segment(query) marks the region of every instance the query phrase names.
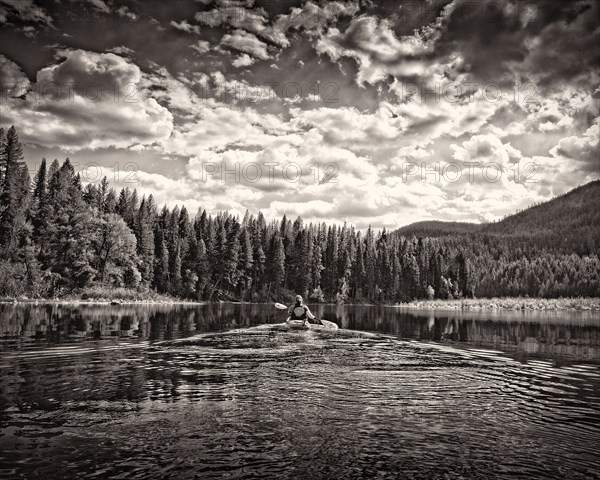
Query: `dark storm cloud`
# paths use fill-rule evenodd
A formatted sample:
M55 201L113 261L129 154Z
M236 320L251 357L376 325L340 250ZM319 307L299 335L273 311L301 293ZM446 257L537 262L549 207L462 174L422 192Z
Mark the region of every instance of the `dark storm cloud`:
M464 57L464 69L480 81L507 84L514 82L516 73L521 81L537 81L541 87L550 86L582 76L600 67L598 48L600 37L598 26L599 10L597 1L566 2L558 0L527 1L522 2L499 0L481 2L465 1L457 2L435 51L438 57L458 52Z
M52 18L45 9L38 5L32 0L2 0L0 3L0 24L6 23L18 25L25 23L36 23L40 25L51 25L54 23Z

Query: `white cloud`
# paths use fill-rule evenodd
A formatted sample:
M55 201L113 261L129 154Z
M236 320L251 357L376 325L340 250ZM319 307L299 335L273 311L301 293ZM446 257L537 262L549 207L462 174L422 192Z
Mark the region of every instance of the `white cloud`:
M360 86L365 83L376 84L391 75L408 77L421 76L427 77L435 72L431 70L431 61L424 57L433 52L436 43L445 27L446 20L454 8L454 1L444 8L441 15L431 24L409 36L398 38L392 28L392 24L387 20L381 20L377 17L369 16L361 16L354 19L343 33L338 28L331 28L319 38L316 47L318 53L328 55L334 62L343 57L353 58L358 64L357 82Z
M2 88L2 99L5 95L9 97L18 97L26 93L30 87L30 83L25 74L18 65L0 54L0 88Z
M110 13L110 9L106 3L102 0L87 0L87 2L94 6L98 11L105 13Z
M327 24L333 22L342 15L353 16L360 10L357 2L340 2L334 1L325 3L321 6L309 1L301 7L293 7L288 14L278 16L273 28L284 34L290 29L304 29L311 35L320 33Z
M267 49L267 44L258 39L256 36L243 30L236 30L231 34L225 34L222 38L220 44L226 47L232 48L242 52L250 54L255 57L264 60L268 59L269 55Z
M455 144L449 145L452 152L452 159L467 163L472 162L495 163L499 165L505 165L518 162L522 157L521 152L511 146L510 143L503 144L501 140L492 134L474 135L468 140L462 143L462 147Z
M237 57L232 61L232 65L237 68L245 67L253 65L255 63L255 59L251 57L248 54L244 53Z
M30 38L34 38L36 33L37 33L35 27L31 26L24 26L22 29L25 35L26 36Z
M24 100L11 101L3 106L3 116L6 122L18 125L23 141L46 146L77 150L85 148L92 149L111 147L124 148L136 144L149 144L168 137L171 131L173 119L170 112L162 107L141 88L142 73L136 65L112 53L102 54L80 50L59 52L66 58L63 62L46 67L38 71L33 89Z
M170 22L170 25L177 29L188 33L192 33L199 34L201 30L199 26L190 24L187 20L182 20L181 22L177 22L173 21Z
M237 29L244 30L284 48L290 45L287 33L290 29L302 29L310 35L318 34L329 24L333 22L342 15L354 15L359 11L358 2L354 1L348 2L326 2L321 6L310 1L305 3L302 7L295 7L290 9L289 13L279 15L276 19L270 19L267 11L261 8L252 8L255 2L240 2L228 1L226 2L218 2L218 7L208 11L197 13L195 17L198 22L213 27L224 25Z
M210 49L210 44L208 41L200 40L194 44L191 44L190 47L196 51L201 54L207 53Z
M126 56L130 57L131 56L135 53L131 48L124 46L118 46L107 50L107 52L109 52L114 53L120 56Z
M133 21L136 21L138 17L137 16L137 15L130 10L127 6L121 6L117 11L117 13L121 16L128 18Z
M570 136L561 139L556 146L551 149L550 154L556 157L564 157L585 163L591 171L595 172L600 175L600 147L599 143L600 131L600 117L597 117L592 125L580 136Z

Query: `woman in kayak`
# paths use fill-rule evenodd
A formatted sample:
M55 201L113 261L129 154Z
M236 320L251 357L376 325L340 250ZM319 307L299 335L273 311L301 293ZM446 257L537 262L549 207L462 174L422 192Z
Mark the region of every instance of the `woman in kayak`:
M303 320L306 322L307 318L315 319L315 317L307 306L303 304L303 299L301 295L297 295L295 300L295 304L289 307L288 311L290 320Z

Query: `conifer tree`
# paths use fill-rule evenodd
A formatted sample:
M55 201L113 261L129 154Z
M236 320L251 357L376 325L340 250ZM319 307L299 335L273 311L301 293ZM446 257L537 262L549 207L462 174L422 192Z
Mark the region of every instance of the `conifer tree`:
M3 257L8 258L15 254L21 238L21 234L26 222L29 197L29 176L23 160L23 151L15 127L11 126L6 135L5 140L0 144L2 152L0 158L1 181L0 186L0 253Z

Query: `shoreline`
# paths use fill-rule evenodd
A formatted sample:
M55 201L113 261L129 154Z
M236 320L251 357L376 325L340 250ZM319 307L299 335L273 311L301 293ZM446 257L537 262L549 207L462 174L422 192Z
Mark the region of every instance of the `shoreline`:
M127 305L173 305L177 304L196 305L204 305L210 303L206 301L190 301L178 299L168 300L144 299L146 300L118 300L96 299L73 299L66 298L62 299L26 299L14 300L0 299L0 305L47 304L67 304L90 305L106 305L110 306Z
M505 297L502 298L462 299L434 300L418 300L389 306L394 307L413 309L478 310L499 310L516 311L520 310L547 311L600 311L600 297L574 298L559 298L555 299L535 298L513 297Z
M469 310L473 311L490 310L496 310L517 311L521 310L544 311L600 311L600 297L578 298L562 298L554 299L511 297L504 298L416 300L404 303L381 305L358 303L341 304L345 306L379 306L387 308L400 308L420 310ZM117 306L122 305L183 305L196 306L221 303L242 304L268 304L273 302L209 301L197 301L173 298L122 299L94 298L80 299L82 298L68 298L40 299L23 298L19 299L0 299L0 305L38 304L64 304ZM335 303L326 303L314 304L307 302L312 305L335 305Z

